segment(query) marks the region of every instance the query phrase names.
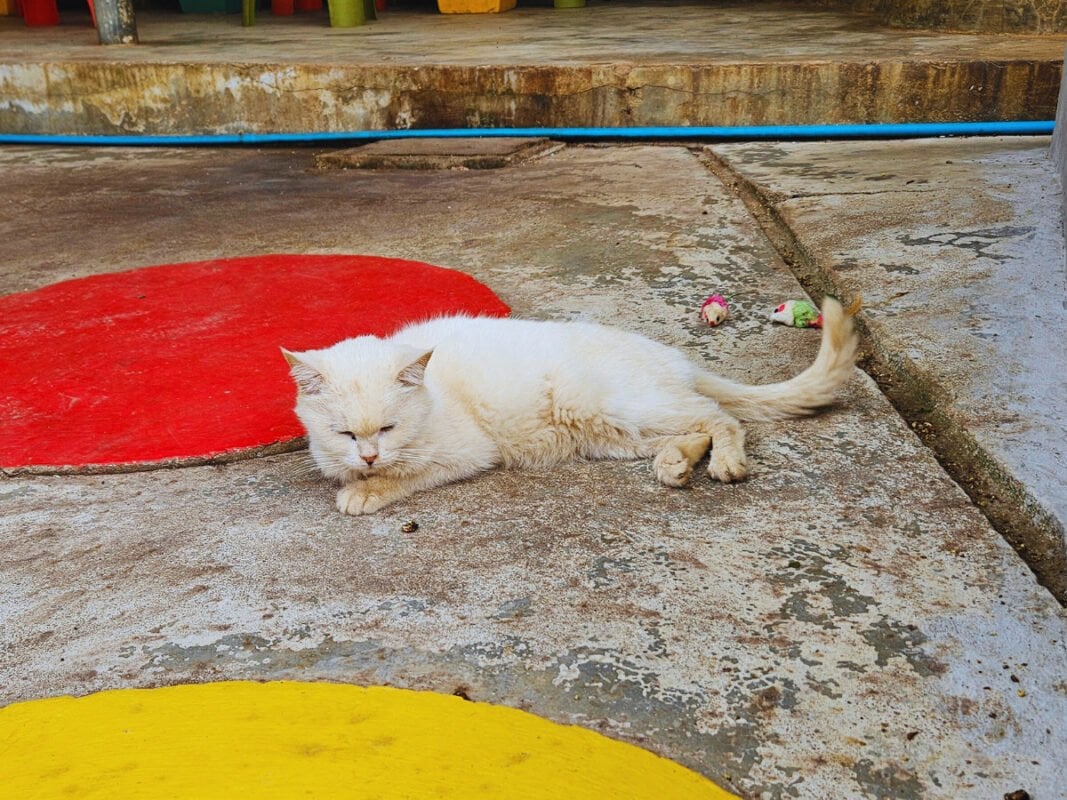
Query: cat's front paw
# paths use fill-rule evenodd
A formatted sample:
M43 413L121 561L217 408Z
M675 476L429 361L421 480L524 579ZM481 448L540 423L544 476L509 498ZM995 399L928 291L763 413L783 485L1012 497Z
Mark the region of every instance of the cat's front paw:
M713 448L708 467L708 473L714 479L726 483L732 482L744 479L748 474L747 460L743 451L738 451L727 448Z
M366 485L354 484L345 486L338 490L336 504L338 509L341 513L355 516L360 515L372 514L381 508L387 503L381 497L368 491Z

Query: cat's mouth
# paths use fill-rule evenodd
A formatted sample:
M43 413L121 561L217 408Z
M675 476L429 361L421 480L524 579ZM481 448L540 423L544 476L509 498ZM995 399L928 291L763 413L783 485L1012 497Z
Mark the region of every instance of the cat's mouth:
M384 465L377 463L369 465L364 463L356 465L352 465L351 469L358 474L365 477L369 475L381 472Z

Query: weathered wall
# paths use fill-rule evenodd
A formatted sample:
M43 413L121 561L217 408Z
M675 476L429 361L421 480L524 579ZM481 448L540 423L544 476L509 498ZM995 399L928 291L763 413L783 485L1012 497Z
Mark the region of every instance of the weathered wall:
M1057 111L1051 153L1061 178L1061 186L1067 186L1067 81L1061 81ZM1065 220L1067 220L1067 209L1065 209Z
M872 12L889 25L908 28L922 28L993 33L1054 33L1067 31L1067 2L1063 0L816 0L821 4Z
M57 63L0 64L0 130L12 133L85 134L146 134L372 130L451 127L714 126L952 122L1050 119L1054 114L1062 64L1046 62L976 60L956 62L937 59L874 63L846 62L680 65L444 66L424 67L341 65L120 63L113 64Z
M1067 81L1061 81L1060 90L1051 149L1051 157L1055 168L1060 178L1060 209L1064 231L1067 232ZM1067 296L1063 301L1067 305Z

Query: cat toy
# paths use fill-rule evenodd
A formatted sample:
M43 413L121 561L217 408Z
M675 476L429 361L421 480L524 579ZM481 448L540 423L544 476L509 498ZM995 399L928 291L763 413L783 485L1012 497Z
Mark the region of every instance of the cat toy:
M813 304L805 300L790 300L779 305L771 315L772 321L781 323L788 326L800 328L821 328L823 324L823 316Z
M714 294L705 299L702 304L700 314L701 318L710 326L714 327L721 323L727 318L729 310L727 301L722 295Z

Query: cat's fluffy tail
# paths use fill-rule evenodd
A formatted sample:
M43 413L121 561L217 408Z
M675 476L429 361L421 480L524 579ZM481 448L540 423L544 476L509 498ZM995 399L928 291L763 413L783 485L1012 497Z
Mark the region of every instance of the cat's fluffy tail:
M852 375L859 341L852 318L862 305L857 298L846 311L836 299L826 297L822 305L823 324L821 344L814 362L797 376L784 382L759 386L739 384L706 372L697 377L697 388L699 392L713 399L729 413L744 421L761 422L810 415L831 404L837 391Z

